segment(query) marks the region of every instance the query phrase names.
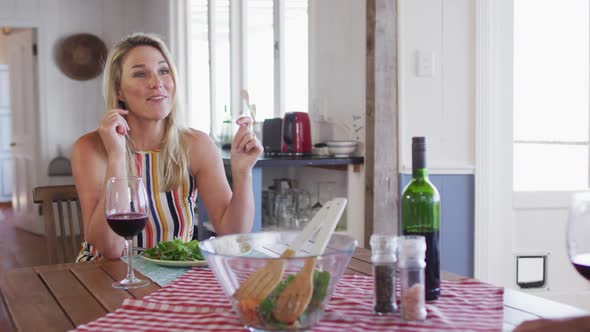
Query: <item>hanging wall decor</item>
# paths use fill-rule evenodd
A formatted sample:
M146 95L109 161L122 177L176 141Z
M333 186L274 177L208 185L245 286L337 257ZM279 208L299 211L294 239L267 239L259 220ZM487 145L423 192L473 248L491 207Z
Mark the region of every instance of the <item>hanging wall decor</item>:
M107 48L102 40L91 34L83 33L69 36L65 38L57 45L56 52L56 61L58 66L64 74L72 79L81 81L93 79L100 74L107 55Z

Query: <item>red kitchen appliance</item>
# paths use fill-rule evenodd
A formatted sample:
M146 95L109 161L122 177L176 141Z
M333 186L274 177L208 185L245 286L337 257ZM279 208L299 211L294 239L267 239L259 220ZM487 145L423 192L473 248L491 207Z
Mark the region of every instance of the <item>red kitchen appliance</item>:
M311 139L310 120L308 114L303 112L286 112L282 124L282 131L281 152L283 153L297 155L311 154L312 148Z

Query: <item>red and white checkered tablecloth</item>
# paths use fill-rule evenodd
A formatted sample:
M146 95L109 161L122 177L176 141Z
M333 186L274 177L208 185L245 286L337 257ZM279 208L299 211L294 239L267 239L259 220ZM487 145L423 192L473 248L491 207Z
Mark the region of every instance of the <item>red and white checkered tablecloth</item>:
M428 317L426 321L414 322L404 322L398 314L378 316L373 313L373 278L368 276L354 275L344 275L338 284L330 301L323 319L314 327L313 331L331 332L337 331L498 331L502 329L503 311L503 289L471 279L456 281L442 281L440 299L427 304ZM194 268L170 284L140 300L125 300L121 308L95 321L78 327L76 331L239 331L244 329L237 315L233 310L211 271L207 269Z

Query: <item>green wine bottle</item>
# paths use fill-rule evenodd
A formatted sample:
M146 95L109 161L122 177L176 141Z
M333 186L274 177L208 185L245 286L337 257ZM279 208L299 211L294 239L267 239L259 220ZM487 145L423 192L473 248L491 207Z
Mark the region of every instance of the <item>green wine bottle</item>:
M425 137L412 137L412 178L410 182L403 191L401 199L401 208L402 230L403 235L420 235L424 236L427 244L426 255L425 284L426 300L436 300L440 294L440 261L439 248L440 236L439 232L440 228L440 196L438 191L434 185L430 182L426 165L426 141Z

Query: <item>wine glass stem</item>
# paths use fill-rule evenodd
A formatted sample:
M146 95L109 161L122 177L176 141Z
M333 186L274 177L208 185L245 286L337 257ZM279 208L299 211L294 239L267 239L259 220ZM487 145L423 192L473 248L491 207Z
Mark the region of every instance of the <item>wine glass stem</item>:
M128 264L127 265L128 269L127 270L127 275L126 279L130 281L135 279L135 278L132 265L132 239L126 239L126 248L127 254L126 252Z

